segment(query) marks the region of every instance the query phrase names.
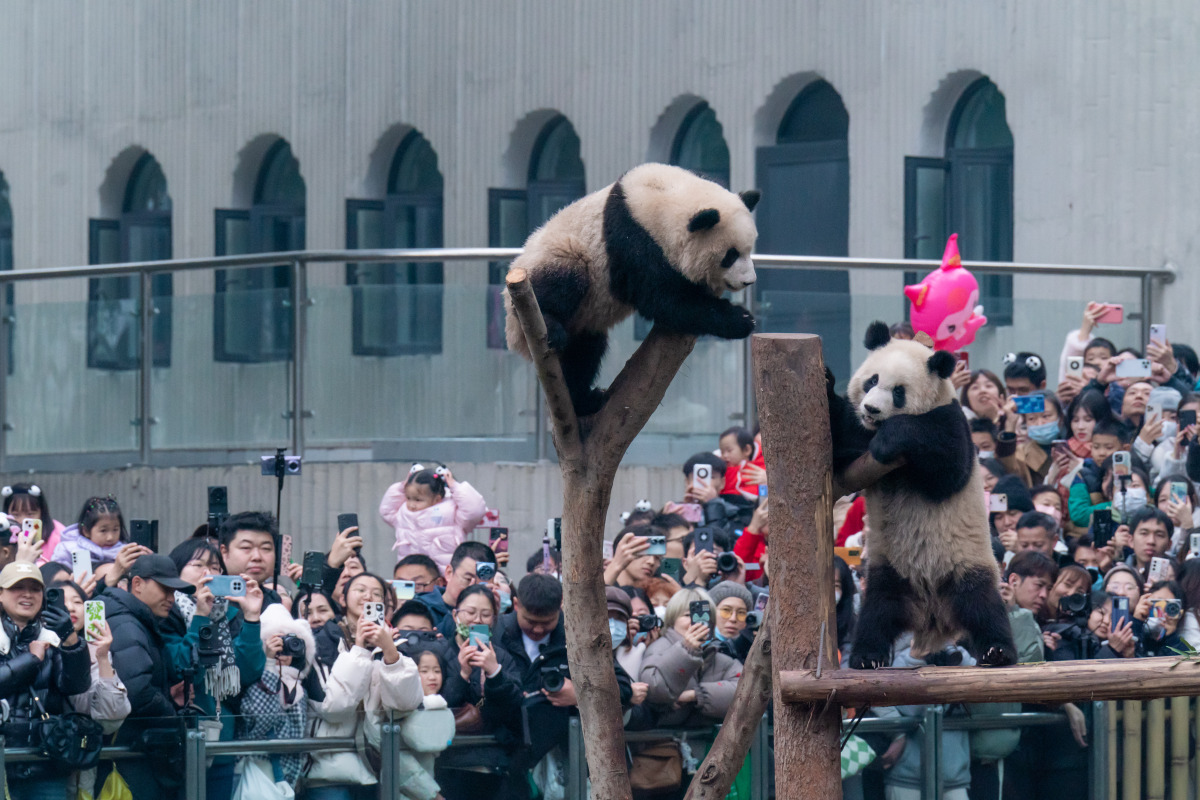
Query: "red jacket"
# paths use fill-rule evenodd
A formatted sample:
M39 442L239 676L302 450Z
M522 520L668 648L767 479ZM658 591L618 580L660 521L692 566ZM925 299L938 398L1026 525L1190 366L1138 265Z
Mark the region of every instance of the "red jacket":
M761 560L767 549L767 541L766 537L744 530L741 536L736 541L734 547L734 553L742 559L744 563L761 565ZM746 575L747 582L757 580L763 574L761 569L748 569Z

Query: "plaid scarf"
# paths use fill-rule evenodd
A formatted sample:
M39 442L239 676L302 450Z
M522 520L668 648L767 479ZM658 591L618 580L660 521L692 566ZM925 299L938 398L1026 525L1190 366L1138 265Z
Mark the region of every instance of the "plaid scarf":
M270 658L258 683L247 688L242 700L237 739L302 739L305 732L307 703L297 670L293 667L278 667ZM307 754L297 753L273 756L288 783L294 784L302 772Z
M229 605L227 597L214 598L212 610L209 616L220 652L218 664L206 667L204 671L204 692L215 698L218 703L238 695L241 691L240 672L236 664L231 632L229 625ZM176 604L185 619L185 625L189 630L196 611L196 604L192 596L176 591L175 596Z

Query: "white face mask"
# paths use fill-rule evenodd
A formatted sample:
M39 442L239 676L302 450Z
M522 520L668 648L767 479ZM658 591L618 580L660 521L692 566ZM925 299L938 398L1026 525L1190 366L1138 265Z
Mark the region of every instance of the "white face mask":
M1125 492L1117 491L1114 495L1114 504L1122 511L1122 515L1126 518L1139 509L1145 507L1148 501L1147 493L1145 489L1138 487L1130 487Z
M990 459L994 459L995 455L994 451L978 451L978 458L981 460Z
M1173 442L1178 431L1178 425L1176 421L1164 421L1162 424L1162 434L1159 441L1166 441Z
M842 596L842 592L840 588L835 587L835 605L840 602Z
M657 616L661 619L665 620L666 606L654 606L654 611Z

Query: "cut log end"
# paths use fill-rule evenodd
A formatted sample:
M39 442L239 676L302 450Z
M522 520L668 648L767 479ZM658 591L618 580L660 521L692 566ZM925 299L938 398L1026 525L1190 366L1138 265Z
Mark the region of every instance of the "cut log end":
M506 276L506 284L511 286L525 282L528 276L526 270L522 268L516 268L509 271Z

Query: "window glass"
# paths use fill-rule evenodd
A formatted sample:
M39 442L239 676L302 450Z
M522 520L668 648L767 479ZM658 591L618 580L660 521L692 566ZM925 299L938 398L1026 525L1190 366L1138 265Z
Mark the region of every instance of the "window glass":
M730 152L723 135L723 129L713 109L706 103L700 103L687 114L672 145L670 163L690 170L727 188L730 181Z

